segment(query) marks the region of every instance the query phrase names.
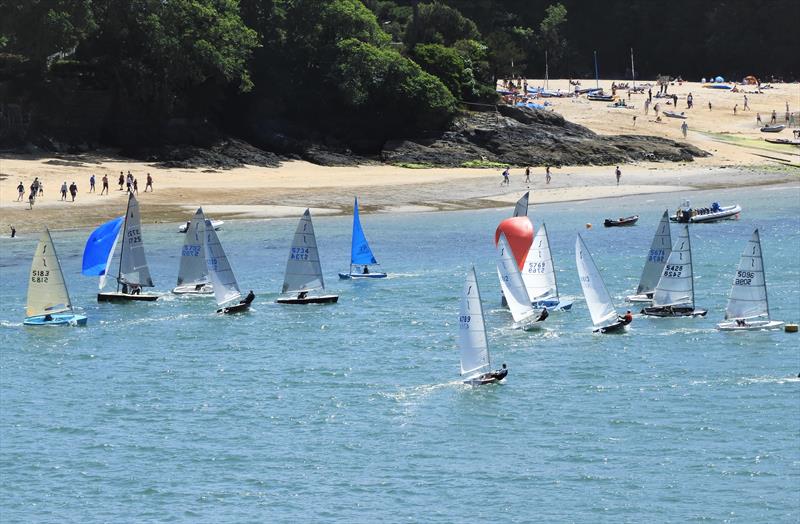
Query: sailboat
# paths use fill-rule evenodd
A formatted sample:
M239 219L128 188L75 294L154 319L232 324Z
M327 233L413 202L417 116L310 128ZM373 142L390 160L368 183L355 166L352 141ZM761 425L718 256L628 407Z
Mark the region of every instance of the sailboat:
M309 209L306 209L299 222L294 235L286 267L281 293L288 296L277 298L276 303L289 304L334 303L338 301L338 295L329 294L309 295L310 292L319 290L324 292L324 282L314 230Z
M671 253L672 242L669 221L669 213L667 209L662 216L652 241L637 289L636 294L626 297L627 302L641 302L648 303L652 302L653 295L655 288L662 273L665 265Z
M517 202L514 209L513 217L527 216L528 212L529 202L529 196L530 192L526 192Z
M608 291L591 254L579 234L576 240L576 264L585 299L595 328L594 333L611 333L624 331L624 327L630 323L630 319L626 320L619 316Z
M688 224L684 224L668 258L653 294L652 306L642 309L642 314L661 317L694 316L706 316L707 310L695 309L694 296L693 269L691 247Z
M204 295L213 294L213 286L209 280L204 244L205 218L202 208L198 209L189 224L182 248L177 284L173 290L174 294Z
M98 302L139 301L156 301L159 295L141 293L141 287L153 287L153 283L146 260L141 231L141 222L138 203L133 194L129 194L128 205L122 228L117 225L116 219L99 227L88 239L84 252L84 275L101 275L99 283L100 291L97 296ZM122 235L119 267L117 277L117 291L103 291L118 235L110 236L114 229ZM105 261L105 265L97 264L97 260ZM87 262L90 269L87 273Z
M531 300L533 309L546 307L551 310L571 310L573 300L562 300L559 295L555 271L549 246L549 239L544 222L536 234L527 255L524 266L521 272L525 287Z
M358 203L358 199L355 197L351 245L351 259L349 273L339 273L340 279L382 278L386 278L387 274L383 272L372 272L368 269L370 265L379 265L374 256L363 231L360 221ZM354 266L359 266L361 271L353 272Z
M501 233L498 245L497 271L503 295L506 299L510 311L514 320L514 327L520 328L524 330L531 330L540 329L547 315L541 316L537 315L533 308L515 258L509 246L504 233Z
M482 385L498 382L506 377L508 370L504 363L502 369L492 372L491 367L481 298L474 267L466 275L465 282L461 299L459 315L459 329L458 344L460 351L461 374L464 379L464 383L472 385Z
M74 312L58 258L49 231L46 227L40 238L33 258L28 286L26 314L23 324L29 326L74 325L82 326L86 324L87 317Z
M218 307L217 313L236 313L248 310L255 296L252 292L243 300L234 274L211 220L205 218L203 227L205 258L209 275L213 286L213 290Z
M770 317L760 236L757 228L743 251L733 282L726 308L725 322L719 323L716 328L725 331L738 331L772 329L782 326L784 322L771 320Z

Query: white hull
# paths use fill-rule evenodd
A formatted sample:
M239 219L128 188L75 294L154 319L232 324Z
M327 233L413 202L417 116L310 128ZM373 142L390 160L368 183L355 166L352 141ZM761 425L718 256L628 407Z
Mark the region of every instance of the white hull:
M633 295L626 297L626 302L637 303L645 303L649 304L652 303L652 293L649 297L644 294L639 295Z
M224 223L224 221L220 220L211 220L211 223L215 231L218 231ZM186 233L187 229L187 224L183 223L185 224L180 225L178 229L179 233Z
M727 322L723 322L717 325L717 329L721 331L752 331L777 329L784 325L784 322L780 321L768 321L765 320L761 321L750 321L744 326L737 325L735 321Z
M538 312L531 317L520 321L513 324L514 329L521 329L524 331L538 331L543 329L543 325L546 319L544 320L538 320Z
M210 295L214 293L213 289L213 285L210 283L203 284L196 284L182 285L175 287L172 291L172 293L182 295Z

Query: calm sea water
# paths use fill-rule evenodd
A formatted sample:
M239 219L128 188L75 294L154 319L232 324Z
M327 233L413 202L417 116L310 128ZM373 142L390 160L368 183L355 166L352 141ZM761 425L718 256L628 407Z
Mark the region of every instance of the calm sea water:
M266 522L330 521L449 522L488 518L508 522L555 521L610 522L797 522L800 517L800 384L800 335L781 332L717 333L737 259L755 226L761 229L773 319L800 321L800 186L692 193L693 202L739 202L745 207L741 220L692 227L698 306L710 309L706 319L636 319L626 336L592 336L586 305L579 299L571 313L552 315L543 334L510 330L511 315L500 307L492 238L497 222L511 214L509 209L445 213L362 216L365 231L391 278L378 282L342 282L335 275L349 264L350 217L315 219L328 286L342 295L338 305L301 307L274 305L296 219L228 223L220 234L243 289L258 295L250 315L217 317L210 299L167 297L152 304L96 304L96 281L79 275L81 253L88 230L53 233L73 299L90 316L87 328L39 329L23 328L26 278L37 235L0 242L0 518L4 522L121 522L144 521ZM535 225L547 222L563 295L581 295L574 264L575 233L582 232L621 311L624 296L634 290L661 211L677 207L681 194L537 206L530 213ZM456 338L459 295L466 270L474 262L480 276L494 366L507 361L511 373L503 385L472 389L459 383ZM174 287L182 237L172 225L144 226L147 253L158 290ZM585 231L583 224L632 213L642 214L638 227Z

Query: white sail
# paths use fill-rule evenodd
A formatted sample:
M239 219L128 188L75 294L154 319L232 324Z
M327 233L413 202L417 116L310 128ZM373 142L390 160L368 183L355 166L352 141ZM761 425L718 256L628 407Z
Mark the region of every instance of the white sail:
M513 217L527 216L528 212L529 200L529 192L526 192L517 202L515 206Z
M757 228L742 253L727 303L725 319L747 319L764 316L769 317L768 303L762 253L759 233Z
M461 358L461 374L473 377L489 370L490 362L487 339L483 315L482 304L474 267L467 274L461 299L459 315L459 333L458 342Z
M216 301L219 306L241 298L241 294L232 269L214 228L210 220L206 219L204 231L205 233L205 257L209 275L213 284L213 288Z
M324 289L324 281L310 212L307 208L298 224L291 247L286 267L282 293L319 289Z
M503 294L506 298L507 303L515 322L519 322L533 314L533 309L515 258L510 248L506 239L505 234L501 233L498 244L498 248L497 270Z
M72 310L69 296L62 272L49 230L46 227L40 238L33 258L28 286L26 316L31 317L59 313Z
M660 221L652 242L636 293L637 294L648 294L653 293L658 282L663 272L664 266L671 252L672 243L668 211L665 211Z
M618 314L608 291L591 254L579 234L576 240L576 263L583 292L593 323L597 327L603 327L613 324L617 319Z
M694 306L693 273L691 247L689 236L688 225L684 224L680 230L679 234L665 265L658 283L654 292L652 305L656 307L675 306Z
M142 238L140 213L138 203L134 195L130 194L123 233L120 266L120 281L129 284L137 284L143 287L153 287L153 283L146 260Z
M545 224L537 232L529 249L522 272L522 278L531 301L547 299L558 299L558 292L556 278L549 246L549 240Z
M204 245L205 217L201 207L196 212L191 221L186 232L181 252L181 257L177 281L177 285L195 285L204 284L209 281L208 271L205 256L205 250Z

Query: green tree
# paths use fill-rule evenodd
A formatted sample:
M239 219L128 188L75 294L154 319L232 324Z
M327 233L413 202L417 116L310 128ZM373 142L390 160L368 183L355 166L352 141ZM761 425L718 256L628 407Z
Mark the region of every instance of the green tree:
M548 52L550 62L559 66L560 62L567 52L567 41L561 34L561 28L567 23L567 9L562 3L557 3L548 6L545 10L545 16L539 25L541 46Z
M440 79L452 94L457 97L462 97L462 84L467 82L465 62L462 56L456 49L447 47L440 44L417 44L413 50L412 57L416 63L420 65L422 69Z
M459 40L468 39L480 40L480 34L474 22L461 14L458 10L441 3L419 4L415 15L407 26L404 41L407 47L411 50L417 43L434 43L449 46Z

